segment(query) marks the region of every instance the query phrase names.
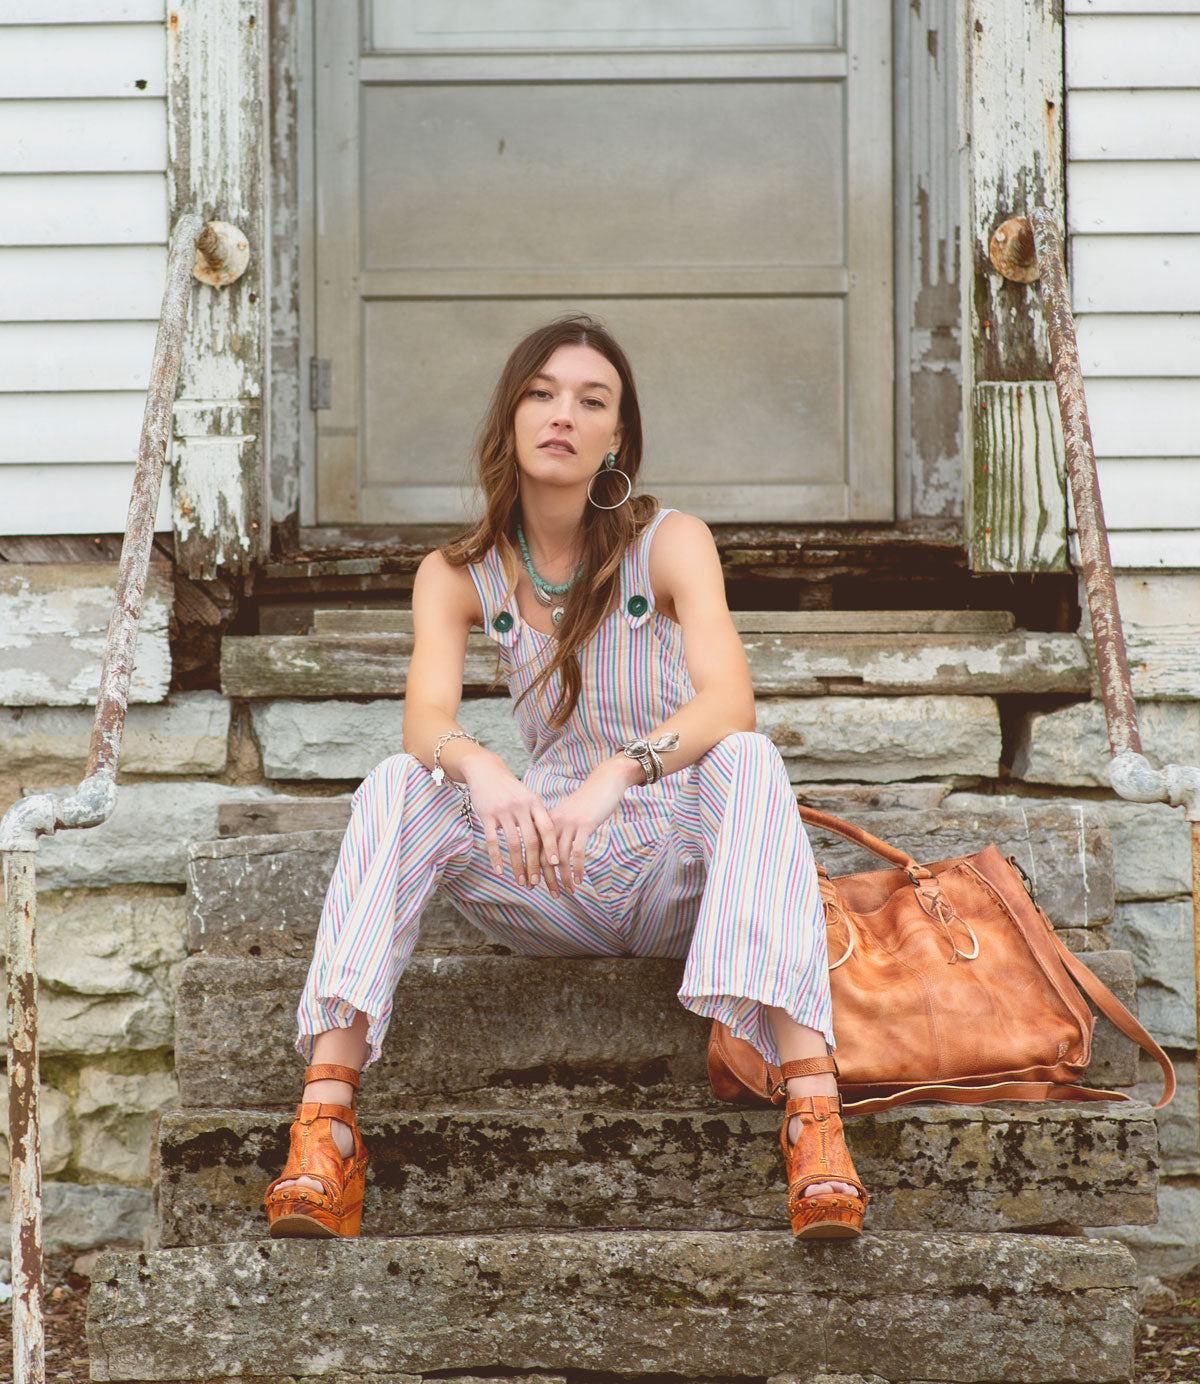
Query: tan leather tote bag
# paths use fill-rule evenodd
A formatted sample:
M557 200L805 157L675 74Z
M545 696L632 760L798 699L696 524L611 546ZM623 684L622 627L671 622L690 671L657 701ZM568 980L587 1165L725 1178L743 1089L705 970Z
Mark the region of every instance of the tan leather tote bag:
M832 815L801 806L803 821L840 835L892 863L893 868L833 878L817 866L825 912L839 1084L846 1113L870 1113L919 1100L974 1104L995 1100L1128 1100L1128 1095L1078 1085L1090 1062L1095 1018L1083 995L1158 1062L1165 1076L1160 1109L1174 1097L1175 1074L1168 1056L1106 986L1065 947L1024 883L1015 861L990 845L976 854L920 865L903 851ZM720 1099L782 1102L781 1072L719 1021L713 1021L708 1050L708 1074L714 1094Z

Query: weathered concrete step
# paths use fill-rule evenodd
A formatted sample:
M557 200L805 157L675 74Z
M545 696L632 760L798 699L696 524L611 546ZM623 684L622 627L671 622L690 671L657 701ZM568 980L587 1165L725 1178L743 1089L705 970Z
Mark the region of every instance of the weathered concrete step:
M851 1242L795 1242L788 1229L775 1232L608 1232L324 1241L276 1241L105 1255L94 1268L87 1319L93 1381L285 1377L564 1369L706 1378L835 1372L870 1374L886 1381L934 1380L976 1384L1114 1383L1131 1377L1136 1316L1136 1267L1131 1253L1115 1242L1046 1236L871 1234Z
M190 949L215 955L310 956L323 901L349 814L348 802L340 800L321 807L331 828L226 838L195 844L189 851L187 901ZM1058 926L1074 931L1111 923L1114 911L1113 861L1110 834L1100 809L1078 803L1062 806L1035 803L993 809L856 811L854 823L926 862L972 853L992 841L1007 855L1014 855L1034 881L1039 902ZM420 950L434 952L496 950L436 891L423 917ZM809 830L816 858L834 875L883 866L881 862L830 832Z
M669 959L633 958L564 959L505 956L413 957L396 990L393 1016L380 1061L369 1068L367 1088L380 1104L439 1106L450 1097L470 1100L472 1105L640 1108L648 1104L686 1108L705 1105L707 1021L685 1010L676 997L684 963ZM250 961L196 956L182 964L177 994L176 1061L184 1106L257 1109L294 1106L302 1066L294 1048L296 1003L307 972L306 963L287 960ZM1136 1048L1103 1018L1097 1025L1088 1083L1105 1086L1133 1085L1137 1081ZM1128 952L1087 953L1085 962L1132 1008L1135 981Z
M734 625L740 632L797 633L990 633L1013 631L1016 622L1012 612L987 610L781 611L740 610L731 612ZM414 628L412 610L400 608L359 608L324 608L313 610L311 630L319 635L336 633L411 634Z
M941 777L957 780L996 777L1003 742L996 698L982 695L841 696L760 696L756 701L756 727L778 746L791 781L798 783L854 781L885 784ZM277 780L358 781L397 749L400 708L395 698L295 697L255 699L249 710L266 777ZM531 763L512 716L512 698L505 696L470 696L458 711L464 725L520 775Z
M345 828L338 830L317 830L228 838L194 844L189 850L186 905L189 951L221 956L272 957L310 957L324 899ZM418 953L502 952L474 927L436 890L422 913Z
M521 1229L779 1229L785 1222L786 1183L779 1147L780 1114L776 1109L727 1109L720 1111L443 1111L361 1117L360 1124L370 1157L364 1226L370 1235L465 1234ZM871 1193L870 1229L993 1231L1058 1225L1152 1224L1156 1217L1157 1143L1154 1115L1149 1105L1011 1105L1002 1106L918 1106L847 1119L847 1135L857 1169ZM289 1117L261 1112L191 1111L166 1112L158 1129L158 1196L160 1243L164 1246L256 1239L264 1233L262 1195L287 1160Z
M755 689L761 695L819 695L836 692L898 694L1090 693L1090 672L1084 644L1076 634L1017 631L1006 633L773 633L745 631L742 636ZM221 690L228 696L253 698L354 696L403 697L413 645L412 634L338 634L226 636L221 644ZM464 688L483 690L493 684L496 664L496 642L480 632L468 637L464 671Z

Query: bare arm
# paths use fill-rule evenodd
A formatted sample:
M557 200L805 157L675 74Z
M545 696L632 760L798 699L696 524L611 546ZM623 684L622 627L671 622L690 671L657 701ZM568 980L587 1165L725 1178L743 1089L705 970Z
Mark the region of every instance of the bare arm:
M425 556L418 568L413 587L414 647L406 686L402 736L403 748L432 770L434 749L439 738L450 731L465 729L455 720L461 701L467 643L472 623L482 623L483 613L469 575L461 568L453 568L437 550ZM543 801L515 775L500 756L470 740L459 736L444 743L439 760L448 778L469 784L474 811L482 825L492 866L497 874L504 873L499 837L502 833L515 879L530 888L537 882L539 854L556 863L558 853L553 823ZM551 870L546 872L547 887L557 896L559 885ZM523 847L532 861L528 876L522 855Z
M453 568L437 550L424 557L415 576L412 599L415 640L405 690L402 736L403 748L432 770L436 741L449 731L464 730L455 719L461 702L467 642L473 619L478 619L477 602L469 575L462 568ZM440 762L449 777L461 782L466 780L465 767L469 760L489 758L503 764L499 756L465 738L454 738L442 747Z
M659 753L666 774L693 764L723 738L736 731L757 728L753 687L744 646L728 609L720 557L709 527L697 517L678 512L664 517L653 538L650 555L651 582L657 605L673 604L682 629L688 673L697 693L676 712L645 735L651 741L672 730L679 734L679 747ZM601 771L624 776L627 785L645 782L640 764L621 753L603 762Z

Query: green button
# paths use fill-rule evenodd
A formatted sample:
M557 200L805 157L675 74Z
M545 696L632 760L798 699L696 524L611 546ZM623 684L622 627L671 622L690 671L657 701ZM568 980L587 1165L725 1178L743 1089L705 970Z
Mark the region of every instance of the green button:
M641 595L634 595L628 600L627 607L629 613L635 616L639 616L645 612L648 607L648 603L645 597Z
M506 611L502 611L494 617L492 623L494 628L502 632L506 632L512 628L514 622L511 614Z

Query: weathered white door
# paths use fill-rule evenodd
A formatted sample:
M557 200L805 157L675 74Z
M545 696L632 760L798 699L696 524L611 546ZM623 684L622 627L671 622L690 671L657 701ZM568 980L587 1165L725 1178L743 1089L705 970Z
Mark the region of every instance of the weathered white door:
M890 8L863 0L430 0L362 0L357 29L345 0L315 0L315 347L329 390L315 414L315 522L457 522L471 510L470 444L503 358L522 332L573 308L598 314L629 350L642 397L647 438L642 487L711 521L883 520L893 515L891 57Z

